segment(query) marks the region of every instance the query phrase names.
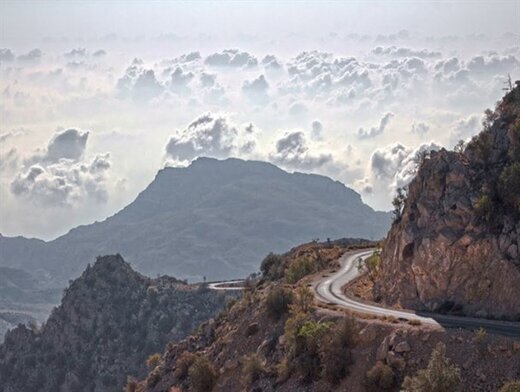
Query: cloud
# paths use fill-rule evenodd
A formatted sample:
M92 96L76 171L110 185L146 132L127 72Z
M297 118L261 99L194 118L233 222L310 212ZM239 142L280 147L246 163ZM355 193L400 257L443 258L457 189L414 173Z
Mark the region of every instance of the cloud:
M23 166L11 182L10 189L13 195L32 201L37 205L48 206L72 206L87 200L103 203L107 201L109 184L107 175L111 166L108 153L104 154L98 154L88 162L83 160L89 133L73 129L56 132L44 149L39 149L31 156L25 159Z
M97 57L97 58L106 56L107 54L107 52L105 50L101 49L100 50L96 50L93 54L92 52L92 57Z
M199 117L189 124L187 128L171 137L166 147L167 156L173 159L175 163L185 164L199 156L208 156L218 158L223 158L238 154L244 154L251 153L254 149L256 144L255 139L256 130L253 124L249 124L242 126L233 123L229 117L223 114L216 114L208 113Z
M1 172L9 168L9 169L13 170L16 168L18 161L18 154L16 148L12 148L5 152L5 153L0 151L0 172Z
M200 83L203 88L213 87L215 84L217 75L212 73L202 72L199 77Z
M506 74L516 69L520 66L520 62L513 55L503 56L493 55L489 57L479 56L474 57L468 62L467 67L471 72L479 73Z
M300 131L293 132L287 133L276 142L275 151L269 154L269 160L276 164L290 169L305 170L314 170L333 162L332 154L313 154L308 147L304 133Z
M398 47L394 46L386 47L378 46L372 50L372 53L376 55L384 55L396 57L416 57L425 59L426 58L437 58L441 56L441 52L433 51L427 49L423 49L419 50L402 47Z
M390 121L391 118L394 117L394 113L388 112L382 117L378 126L377 127L373 127L366 131L363 127L358 129L357 135L359 139L368 139L373 138L383 133L385 129Z
M205 58L205 62L207 65L221 67L253 67L258 65L258 60L253 56L246 52L242 52L237 49L226 49L219 53L214 53Z
M275 56L273 55L267 55L262 59L261 63L266 69L277 70L279 70L283 68L282 62Z
M162 84L156 79L154 71L151 69L145 69L141 60L135 58L131 65L126 70L125 75L118 80L116 87L119 97L124 98L131 98L135 101L140 102L148 101L159 96L163 92L164 88Z
M83 132L76 129L66 129L68 130L59 131L53 136L44 150L39 150L27 160L30 163L55 163L63 159L72 160L76 161L82 158L85 151L86 146L89 133L88 131Z
M0 62L9 62L14 60L15 56L13 52L9 49L5 48L0 48Z
M419 135L423 135L427 133L429 131L430 127L429 125L423 122L415 122L412 124L411 131L411 132Z
M18 60L25 62L35 62L41 59L43 55L43 53L39 48L38 50L37 48L32 50L25 54L18 56Z
M381 195L387 195L390 191L392 195L397 188L405 186L412 180L416 173L417 166L420 161L422 153L434 150L438 150L442 147L434 142L430 142L422 144L416 148L411 148L399 143L392 144L385 147L376 149L372 154L366 171L363 179L356 182L355 186L366 194L377 193Z
M75 48L63 55L67 58L69 58L86 57L87 53L85 48Z
M87 199L100 203L107 202L108 196L106 174L110 167L109 154L96 156L92 161L85 163L68 160L61 160L60 162L47 165L34 164L24 171L18 174L11 183L11 192L16 196L22 197L44 206L71 206Z
M176 93L183 94L188 93L190 90L188 86L190 82L195 76L193 72L185 72L181 67L177 67L171 75L170 84L171 90Z
M323 138L323 124L318 120L314 120L311 125L311 139L316 140L322 140Z
M269 85L264 76L265 75L260 75L259 77L250 81L244 81L242 88L242 92L249 100L251 102L259 104L265 104L269 99L268 93Z
M475 135L480 132L481 128L482 115L472 114L466 118L458 120L454 125L452 130L450 134L450 141L451 145L455 145L460 139L466 141Z

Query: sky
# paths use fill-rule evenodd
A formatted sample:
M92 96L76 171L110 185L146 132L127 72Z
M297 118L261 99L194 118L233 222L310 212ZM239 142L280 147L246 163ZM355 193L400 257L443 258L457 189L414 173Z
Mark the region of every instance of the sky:
M107 218L132 201L153 179L157 171L164 166L185 166L198 156L231 157L269 161L287 170L319 173L340 181L359 192L364 201L376 209L389 211L395 189L410 182L420 151L452 147L459 140L468 140L480 130L482 113L502 96L507 75L520 80L520 1L376 1L318 2L200 1L196 2L138 1L1 1L0 10L0 234L53 239L76 226Z

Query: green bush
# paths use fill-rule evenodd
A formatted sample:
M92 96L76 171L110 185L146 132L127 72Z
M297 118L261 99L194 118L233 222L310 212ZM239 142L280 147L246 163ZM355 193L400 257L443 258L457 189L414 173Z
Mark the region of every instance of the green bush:
M284 258L280 255L275 254L270 252L264 259L261 264L260 270L265 278L271 280L275 280L279 279L283 277L284 269Z
M270 290L267 296L265 301L268 313L275 318L279 318L288 311L289 307L293 300L292 291L280 286L276 286Z
M352 356L352 349L355 345L358 332L355 321L352 317L347 317L340 322L325 338L320 349L320 353L322 364L324 378L333 384L337 383L347 375L349 368L353 361Z
M287 321L285 327L285 333L286 345L288 353L288 362L292 370L296 370L305 381L315 380L320 373L321 366L320 349L324 337L331 329L334 323L330 322L321 322L311 319L309 314L301 312L294 313Z
M476 202L474 207L476 215L481 218L488 220L490 219L493 211L493 204L492 200L490 196L486 194L482 194Z
M370 392L379 392L392 391L394 388L395 380L395 376L394 372L391 367L385 364L379 362L367 372L365 381L366 389Z
M447 359L445 355L446 346L442 343L439 343L433 351L428 365L426 369L419 370L414 377L406 377L403 384L403 390L407 392L443 392L448 391L455 392L460 390L461 382L460 370Z
M194 362L190 367L188 372L190 380L191 387L193 391L198 392L207 392L212 391L216 383L217 379L217 373L212 363L207 359L203 357L197 356Z
M504 169L500 176L499 181L499 188L500 196L507 206L519 212L520 212L520 163L515 162Z
M307 287L303 286L299 286L296 290L296 294L293 303L290 307L291 311L307 313L313 311L312 307L314 302L314 293Z
M307 257L301 257L292 261L289 265L285 272L286 281L291 284L297 283L301 279L306 276L315 272L316 270L316 266L314 262L311 258L306 256Z

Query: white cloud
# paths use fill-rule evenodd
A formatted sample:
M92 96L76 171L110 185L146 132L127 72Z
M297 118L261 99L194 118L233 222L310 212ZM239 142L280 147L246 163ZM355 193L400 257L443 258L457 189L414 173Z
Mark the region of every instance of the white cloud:
M422 153L426 151L438 150L442 147L434 142L419 145L417 148L411 148L399 143L395 143L381 148L377 148L372 154L363 179L356 181L355 185L359 190L365 194L374 194L381 199L386 199L386 205L389 205L390 200L387 195L393 194L398 187L406 186L414 177Z
M23 166L15 176L10 185L11 193L16 196L33 202L38 205L45 206L71 206L90 201L98 203L105 203L108 198L108 180L107 175L110 168L109 154L98 154L88 162L83 160L89 133L71 129L56 132L49 142L46 148L37 150L36 153L26 158Z
M258 65L258 60L253 56L246 52L242 52L237 49L226 49L221 52L212 54L205 58L205 62L207 65L221 67L253 67Z
M108 195L106 180L106 172L110 169L109 154L96 156L91 162L85 163L65 160L47 165L34 164L24 171L18 174L11 183L11 191L14 195L28 199L44 206L48 205L71 206L88 200L103 203L107 201Z
M269 85L264 76L265 75L260 75L259 77L250 81L244 81L242 88L243 93L248 99L251 102L259 104L264 104L268 102L269 98L268 93Z
M411 132L417 134L421 136L425 134L430 130L430 126L426 123L422 122L415 122L412 124L411 131Z
M363 128L359 128L357 134L359 139L366 139L373 138L383 133L385 129L388 125L390 121L390 119L395 116L394 115L393 113L388 112L381 118L378 126L377 127L373 127L368 130L366 130Z
M166 147L166 153L169 158L173 159L174 163L185 164L194 159L200 156L208 156L218 158L224 158L238 154L247 154L253 151L256 143L255 138L256 131L254 125L250 124L243 126L235 124L227 115L208 113L199 117L189 124L188 127L171 137Z
M269 154L269 160L276 164L286 168L291 169L310 171L318 169L325 165L333 162L332 154L318 153L313 153L309 147L304 133L300 131L286 133L286 134L276 142L275 151Z

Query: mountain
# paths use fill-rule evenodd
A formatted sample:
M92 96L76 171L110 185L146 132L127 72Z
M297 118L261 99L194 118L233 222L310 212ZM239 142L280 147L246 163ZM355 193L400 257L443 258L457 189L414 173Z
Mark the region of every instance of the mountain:
M358 237L376 239L383 237L390 224L390 214L375 211L363 203L359 195L339 182L318 175L286 172L269 163L231 159L222 160L199 158L186 168L167 168L160 170L151 184L129 205L119 212L103 221L75 228L65 235L49 242L33 239L0 237L0 266L16 267L54 278L56 284L62 284L71 278L79 275L89 260L100 254L120 253L139 271L149 275L166 274L200 281L203 276L213 280L246 276L258 270L260 259L271 251L279 251L316 238Z
M6 334L4 343L0 347L0 392L65 391L120 391L126 381L127 375L141 377L147 373L146 360L152 354L163 350L167 342L182 339L202 322L215 315L225 304L229 295L215 292L201 286L193 286L167 276L154 279L148 278L134 271L119 255L101 257L66 289L61 305L54 309L46 323L39 328L21 325Z
M463 150L434 152L424 161L410 185L401 215L393 224L384 245L381 256L381 273L375 287L375 297L391 306L397 304L406 308L425 309L435 311L454 311L469 315L520 320L520 85L518 81L516 87L501 100L494 111L487 110L483 131L471 140Z
M329 303L318 304L309 286L318 279L324 279L338 268L337 259L349 246L311 243L300 246L283 255L269 255L262 264L263 277L250 285L250 290L213 319L203 323L190 337L168 345L156 365L142 381L129 380L125 391L142 392L188 391L238 392L247 391L279 392L312 391L389 392L408 391L512 391L517 389L499 389L506 383L519 379L520 343L517 339L460 329L446 329L410 323L404 320L384 316L380 318L349 314ZM403 388L405 379L427 372L427 377L418 388ZM296 283L293 272L297 270L301 272ZM307 266L302 271L296 266Z

